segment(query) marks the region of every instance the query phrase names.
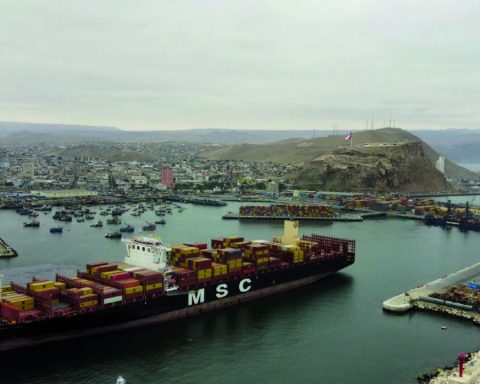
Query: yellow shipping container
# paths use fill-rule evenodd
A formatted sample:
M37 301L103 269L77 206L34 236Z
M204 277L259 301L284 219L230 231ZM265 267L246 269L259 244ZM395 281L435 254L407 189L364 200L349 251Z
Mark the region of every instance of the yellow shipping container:
M92 301L89 301L85 302L79 304L80 308L86 308L91 307L97 305L97 300L90 300Z
M9 285L5 285L7 286L3 286L0 288L0 292L4 293L9 292L13 291L12 290L12 287Z
M125 293L128 295L130 294L142 292L143 291L143 287L141 286L136 286L134 287L130 287L125 289Z
M123 272L119 270L115 270L115 271L104 272L100 273L100 277L103 279L108 279L110 275L118 274L119 273L123 273Z
M65 289L66 287L65 283L61 282L55 282L54 284L55 288L61 289Z
M50 293L50 290L52 294L56 292L58 292L58 288L52 287L48 288L44 288L35 290L35 292L42 292L49 291Z
M146 285L146 290L149 291L155 289L162 288L163 286L164 285L160 282L157 283Z
M16 303L7 303L10 305L20 310L21 311L25 311L34 309L34 304L24 304L24 305Z
M25 296L30 297L28 296L23 294L19 294L15 292L11 291L12 292L8 292L2 295L2 297L3 299L8 298L19 297L23 297Z
M197 271L197 278L200 279L210 278L212 275L212 269L210 268L206 269L200 270Z
M10 299L6 299L5 302L16 307L29 306L33 307L34 303L34 299L29 297L25 297L27 298L20 298Z
M228 271L227 268L227 266L223 264L218 264L214 266L213 267L213 276L216 277L226 275Z
M52 281L45 281L43 282L39 282L29 283L28 285L29 289L33 290L34 291L38 291L43 289L47 289L54 288L54 282Z
M200 251L199 249L195 247L185 246L185 247L180 249L180 253L184 255L190 254L194 254L199 252Z
M89 287L82 287L84 288L80 288L77 290L82 292L82 296L85 295L93 294L93 289Z

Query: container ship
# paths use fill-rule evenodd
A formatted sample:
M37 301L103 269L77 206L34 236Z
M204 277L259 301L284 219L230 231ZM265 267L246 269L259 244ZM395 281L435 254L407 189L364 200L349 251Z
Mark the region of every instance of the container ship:
M77 271L77 276L69 277L57 274L55 280L39 280L34 278L24 286L13 283L1 287L0 300L0 351L8 350L155 324L188 317L282 292L313 283L354 263L355 257L355 241L312 234L299 237L297 221L285 221L284 235L268 241L260 240L248 241L241 237L232 237L212 239L209 247L207 243L190 243L179 245L168 245L158 238L138 237L124 240L127 252L124 263L106 262L87 264L85 271Z

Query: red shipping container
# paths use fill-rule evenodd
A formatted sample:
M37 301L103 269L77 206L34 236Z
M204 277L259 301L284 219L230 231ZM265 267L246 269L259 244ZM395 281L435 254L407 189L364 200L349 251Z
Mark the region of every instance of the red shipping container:
M281 264L282 260L279 258L274 257L270 257L269 260L270 266L275 267L279 266Z
M207 243L184 243L184 245L192 247L195 247L201 250L207 249L208 247Z
M106 262L100 262L98 263L87 264L86 266L88 270L90 270L95 267L103 266L104 265L108 265L108 263Z
M143 292L139 292L135 293L132 293L127 295L126 293L124 296L125 300L129 300L141 298L143 297Z
M39 296L44 298L48 298L57 299L59 296L59 292L60 292L58 288L52 288L47 290L41 291L32 291L30 294L37 297Z
M253 264L249 264L251 265L243 265L242 268L242 274L246 274L255 273L256 271L256 266Z
M197 257L195 258L188 259L188 265L189 269L193 269L197 270L206 269L211 267L212 260L208 258Z
M209 248L211 249L205 249L201 251L202 256L210 258L213 258L213 255L218 254L217 249L213 249Z
M118 269L118 264L106 264L108 265L103 265L98 267L97 269L97 273L106 272L108 272L113 271Z
M36 309L31 309L33 310L21 311L18 315L18 320L19 322L23 322L24 320L28 320L28 318L37 318L42 316L42 312L41 311Z
M120 280L116 280L112 281L112 284L115 284L123 287L124 288L129 288L134 287L140 285L140 284L139 280L131 278L127 278L127 279Z
M102 298L108 298L112 297L119 296L122 294L121 290L120 290L116 288L108 287L103 289L103 292L99 293Z
M122 280L130 278L130 273L128 272L123 272L125 273L114 274L116 275L111 275L109 276L109 280Z
M224 243L225 239L223 238L219 238L217 239L213 239L211 240L211 244L212 248L218 249L216 248L222 248L224 247Z
M87 302L95 300L99 299L98 298L96 294L87 294L89 295L84 295L81 297L75 297L75 300L73 301L80 303Z

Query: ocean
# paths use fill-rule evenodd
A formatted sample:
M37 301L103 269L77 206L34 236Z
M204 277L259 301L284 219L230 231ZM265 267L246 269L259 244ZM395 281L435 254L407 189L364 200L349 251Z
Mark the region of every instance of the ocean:
M382 311L383 300L478 261L478 247L480 234L425 226L422 222L397 219L375 219L362 222L325 224L301 223L301 232L356 239L357 255L354 265L312 286L173 323L61 343L2 356L0 383L47 383L51 384L80 383L102 384L115 382L118 375L123 375L130 384L177 383L331 383L414 383L416 376L453 363L458 353L480 349L477 327L469 322L429 313L414 312L402 315L393 315ZM126 253L121 241L105 239L104 234L115 227L89 228L89 222L64 224L64 234L49 234L49 228L58 224L51 219L52 213L40 214L41 228L23 228L22 222L29 219L4 209L0 214L0 236L19 252L19 257L0 261L0 273L5 275L4 283L14 279L22 284L31 276L53 278L55 272L72 274L90 261L121 261ZM224 207L184 205L185 211L166 216L167 225L157 227L155 234L170 244L203 241L222 236L239 235L252 240L269 239L283 231L282 223L240 222L220 219L224 212L238 210L238 202ZM124 213L123 222L135 225L137 232L144 223L157 219L152 211L138 218Z

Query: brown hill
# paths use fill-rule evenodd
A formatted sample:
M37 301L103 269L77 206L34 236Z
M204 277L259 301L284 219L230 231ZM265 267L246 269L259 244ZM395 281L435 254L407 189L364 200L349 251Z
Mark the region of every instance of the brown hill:
M421 142L407 142L398 144L371 144L335 149L331 153L320 156L307 163L291 175L297 186L309 189L343 191L374 192L422 192L454 190L439 171L435 169L425 154Z
M287 164L301 165L313 160L319 156L328 154L333 150L342 148L346 148L350 145L345 141L343 136L334 136L330 136L312 139L291 139L262 145L246 144L225 146L202 153L202 157L214 160L240 160L261 162L264 161L270 161ZM380 143L391 143L420 142L423 148L424 153L433 165L440 155L427 144L411 133L398 128L383 128L383 129L354 132L354 145ZM445 162L445 169L447 177L456 179L463 178L476 178L476 174L446 159Z

